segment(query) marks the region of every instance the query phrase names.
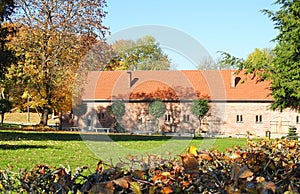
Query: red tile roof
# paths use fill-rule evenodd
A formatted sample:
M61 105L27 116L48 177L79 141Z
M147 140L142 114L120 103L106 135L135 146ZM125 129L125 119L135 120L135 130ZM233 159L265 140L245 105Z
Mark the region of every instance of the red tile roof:
M206 98L213 100L272 100L269 88L269 82L257 82L248 77L246 82L242 83L246 76L241 73L237 75L233 75L234 70L209 70L205 71L191 70L183 70L179 71L176 70L172 71L131 71L130 73L126 71L93 71L88 74L88 82L85 87L85 91L83 95L83 100L112 100L116 99L129 100L161 99L166 100L189 100L197 98L195 97ZM236 83L236 85L232 85L232 81Z

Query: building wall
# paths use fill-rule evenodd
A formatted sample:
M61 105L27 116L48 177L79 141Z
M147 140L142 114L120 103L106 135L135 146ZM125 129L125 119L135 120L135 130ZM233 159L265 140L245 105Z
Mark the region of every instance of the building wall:
M286 134L288 131L288 126L293 125L300 129L300 124L296 122L296 117L300 115L300 114L294 111L290 110L286 110L282 112L277 111L273 111L269 109L271 103L226 103L225 108L226 113L225 114L224 123L222 126L222 131L224 131L228 134L234 135L235 134L243 134L248 131L255 135L261 136L265 136L266 131L270 130L272 134Z
M245 135L248 131L253 134L261 137L265 136L266 131L270 131L274 135L278 134L280 135L287 134L289 125L293 125L297 127L299 133L300 131L300 114L291 110L286 110L282 112L269 110L270 103L227 103L210 103L210 110L206 117L205 116L201 123L201 130L199 127L199 120L191 113L190 109L191 103L187 103L183 102L179 103L166 103L166 114L158 120L158 129L156 126L156 122L154 117L150 115L148 108L149 103L125 103L126 107L126 111L124 116L119 122L128 132L143 131L192 133L195 129L195 132L204 132L210 135L219 135L234 136ZM88 114L94 114L93 119L93 125L96 127L108 127L112 125L112 120L114 117L108 113L106 109L111 103L93 103L88 106ZM298 124L295 120L298 115ZM102 121L98 121L101 116ZM103 124L105 120L107 124Z

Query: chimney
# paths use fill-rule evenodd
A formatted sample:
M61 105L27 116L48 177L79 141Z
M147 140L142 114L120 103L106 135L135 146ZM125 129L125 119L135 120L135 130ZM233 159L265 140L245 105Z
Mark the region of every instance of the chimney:
M127 72L128 76L128 88L131 88L132 82L132 72L130 71Z
M234 88L235 88L236 85L235 80L235 72L231 72L231 87Z

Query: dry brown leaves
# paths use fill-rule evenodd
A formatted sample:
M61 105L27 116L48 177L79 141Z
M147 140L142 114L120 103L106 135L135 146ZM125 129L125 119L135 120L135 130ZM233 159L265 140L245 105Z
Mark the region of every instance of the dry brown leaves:
M127 161L122 161L114 165L108 165L101 161L97 165L96 172L92 173L87 176L83 175L86 168L78 168L76 172L72 175L68 169L64 168L52 169L49 167L41 165L29 171L18 174L20 182L15 190L26 192L65 193L72 191L74 193L132 193L136 194L147 193L153 194L158 193L224 193L232 194L249 193L258 194L281 193L300 193L300 146L298 142L293 140L271 140L263 139L258 141L253 141L249 140L247 147L237 147L232 149L228 149L224 152L203 150L199 151L194 147L189 148L177 158L171 159L165 159L156 155L150 155L142 157L132 156L128 156ZM4 191L8 187L4 170L0 174L0 190Z

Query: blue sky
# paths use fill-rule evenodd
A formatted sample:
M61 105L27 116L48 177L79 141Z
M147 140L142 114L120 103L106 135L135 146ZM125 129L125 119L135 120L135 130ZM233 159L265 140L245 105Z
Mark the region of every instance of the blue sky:
M231 53L235 56L245 58L256 48L270 48L275 45L270 41L275 37L277 33L274 29L272 21L265 15L259 11L263 9L269 9L274 10L275 6L272 5L273 1L255 0L212 0L208 1L200 0L188 0L184 1L172 0L107 0L107 9L108 13L104 21L105 25L109 27L112 35L126 29L137 26L150 25L158 25L170 27L176 29L185 33L197 40L208 52L215 60L219 56L216 51L223 51ZM181 63L178 58L178 63Z

